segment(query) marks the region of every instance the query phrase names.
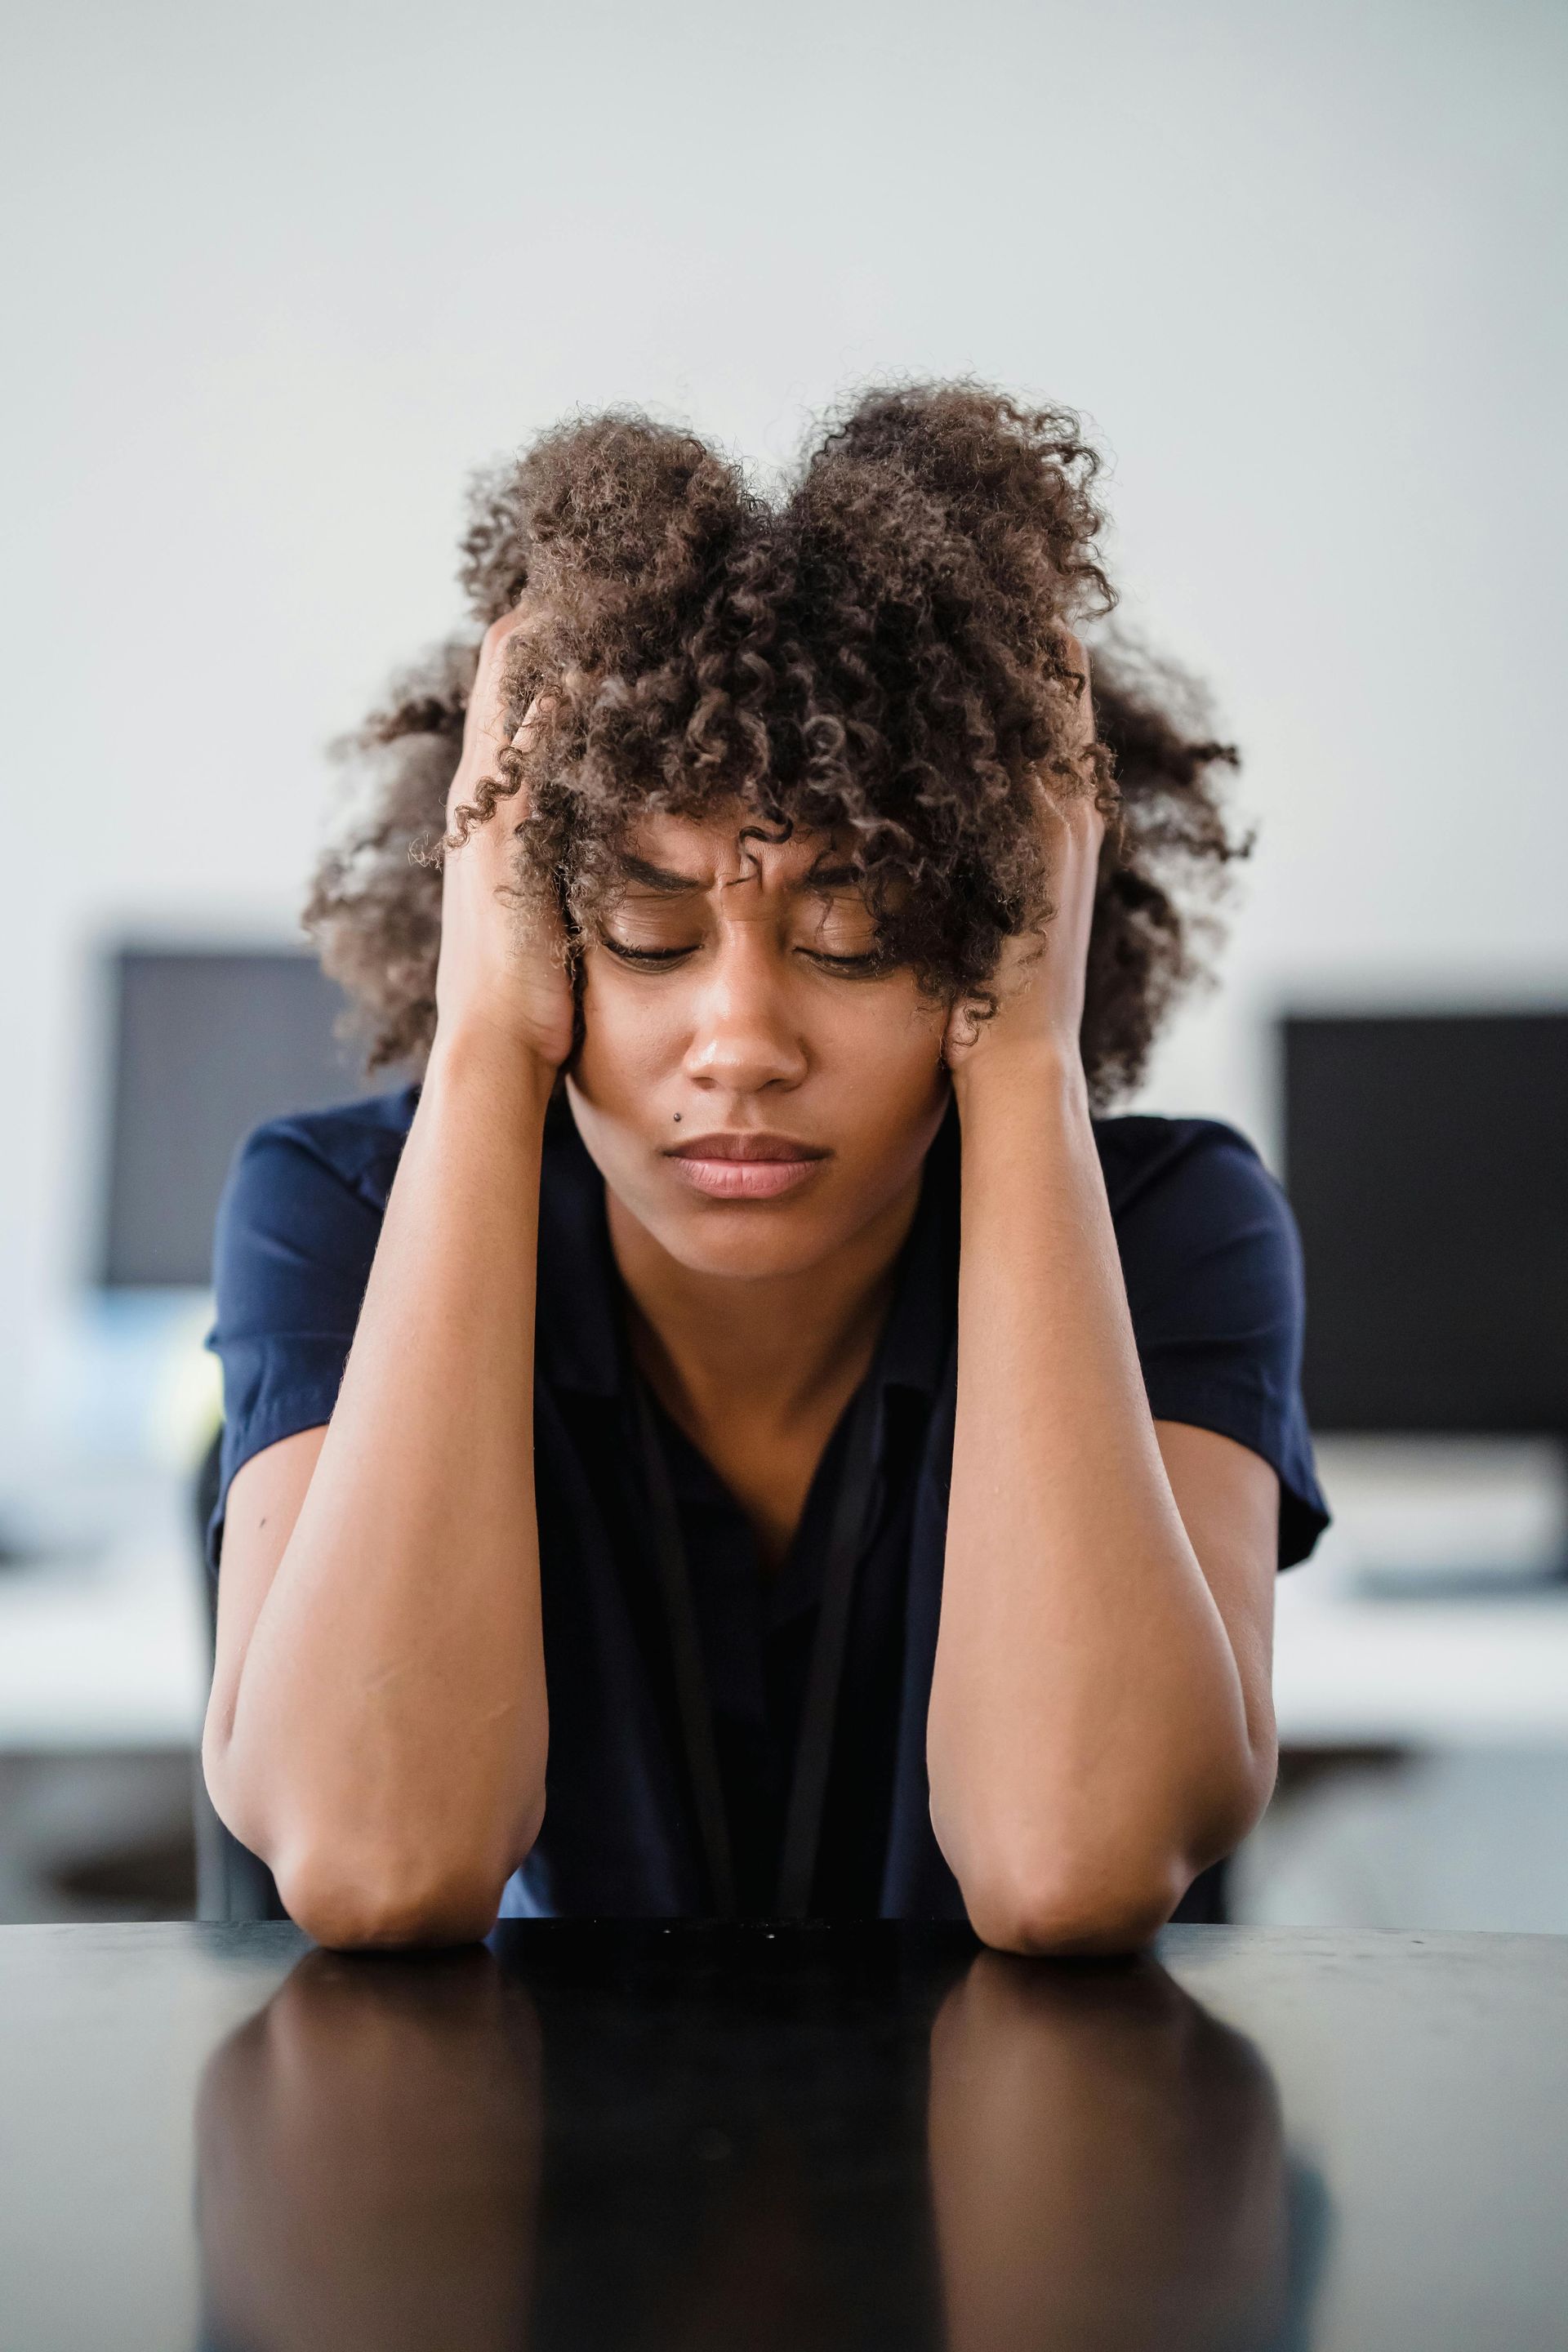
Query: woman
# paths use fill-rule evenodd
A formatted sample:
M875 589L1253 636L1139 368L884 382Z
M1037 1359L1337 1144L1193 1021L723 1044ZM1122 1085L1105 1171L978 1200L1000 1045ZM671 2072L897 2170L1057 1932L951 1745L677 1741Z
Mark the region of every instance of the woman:
M1237 856L1208 782L1223 747L1190 738L1144 690L1089 675L1073 623L1109 608L1089 454L1072 419L964 384L871 395L836 426L776 503L693 438L617 415L563 426L479 493L464 581L486 631L366 730L389 764L351 840L324 862L307 919L371 1021L372 1067L413 1058L422 1075L397 1093L261 1128L237 1160L220 1214L215 1265L226 1431L208 1556L223 1573L205 1769L216 1808L312 1935L342 1947L481 1937L500 1913L964 1917L993 1946L1029 1952L1119 1951L1143 1943L1262 1811L1276 1769L1269 1685L1272 1579L1326 1524L1298 1391L1301 1275L1289 1207L1247 1142L1220 1122L1098 1115L1139 1074L1160 1014L1192 969L1191 931L1169 885Z

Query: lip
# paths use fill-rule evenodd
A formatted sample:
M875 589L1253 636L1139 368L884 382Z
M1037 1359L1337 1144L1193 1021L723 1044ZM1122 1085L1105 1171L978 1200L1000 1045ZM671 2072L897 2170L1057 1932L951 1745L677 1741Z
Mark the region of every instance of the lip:
M719 1131L688 1139L666 1153L680 1178L694 1190L710 1198L731 1201L773 1199L801 1188L830 1153L778 1133L749 1131Z

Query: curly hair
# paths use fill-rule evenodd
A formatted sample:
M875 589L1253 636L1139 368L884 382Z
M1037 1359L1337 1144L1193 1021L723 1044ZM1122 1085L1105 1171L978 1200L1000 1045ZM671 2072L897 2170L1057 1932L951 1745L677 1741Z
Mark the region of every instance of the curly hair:
M479 637L453 641L405 677L346 748L368 764L370 786L319 862L303 919L326 970L350 994L368 1069L423 1064L434 1035L443 854L524 791L514 855L520 882L553 887L575 942L616 882L618 851L646 813L699 815L737 804L756 823L847 836L884 953L935 997L995 1009L988 986L1008 934L1050 919L1049 876L1031 806L1037 776L1064 795L1093 791L1108 817L1089 949L1081 1045L1091 1100L1100 1109L1140 1082L1160 1024L1181 992L1207 972L1199 947L1218 927L1196 904L1253 845L1233 835L1215 787L1235 750L1211 738L1195 688L1114 639L1095 641L1092 664L1098 743L1089 763L1071 751L1077 676L1068 632L1106 618L1116 601L1098 553L1097 458L1070 410L1026 407L998 391L965 382L879 389L836 415L780 493L765 498L733 462L689 434L623 411L568 420L474 487L459 576L476 621L488 625L531 595L537 625L510 642L503 680L510 735L534 707L526 749L508 749L445 834Z

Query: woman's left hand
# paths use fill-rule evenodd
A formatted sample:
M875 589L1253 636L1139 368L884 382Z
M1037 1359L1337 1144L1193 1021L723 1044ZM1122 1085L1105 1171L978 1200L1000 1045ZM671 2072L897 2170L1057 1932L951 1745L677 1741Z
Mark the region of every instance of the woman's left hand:
M1054 1052L1074 1066L1079 1057L1079 1033L1084 1008L1088 952L1105 824L1091 789L1062 801L1038 775L1033 783L1038 823L1048 845L1047 866L1054 911L1043 929L1016 935L1006 943L992 985L999 1004L994 1017L977 1019L963 1000L953 1006L943 1035L942 1060L953 1074L1020 1045ZM1078 752L1086 758L1095 743L1087 654L1079 640L1068 635L1068 659L1084 678L1079 710Z

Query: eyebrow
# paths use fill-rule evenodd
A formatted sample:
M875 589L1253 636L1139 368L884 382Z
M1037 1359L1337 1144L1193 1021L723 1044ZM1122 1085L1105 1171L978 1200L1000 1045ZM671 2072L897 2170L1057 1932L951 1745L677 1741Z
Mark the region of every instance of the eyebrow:
M624 879L668 897L703 892L709 886L700 877L659 866L624 852L617 862ZM834 866L816 866L790 888L804 893L858 885L862 877L852 863L842 863Z

